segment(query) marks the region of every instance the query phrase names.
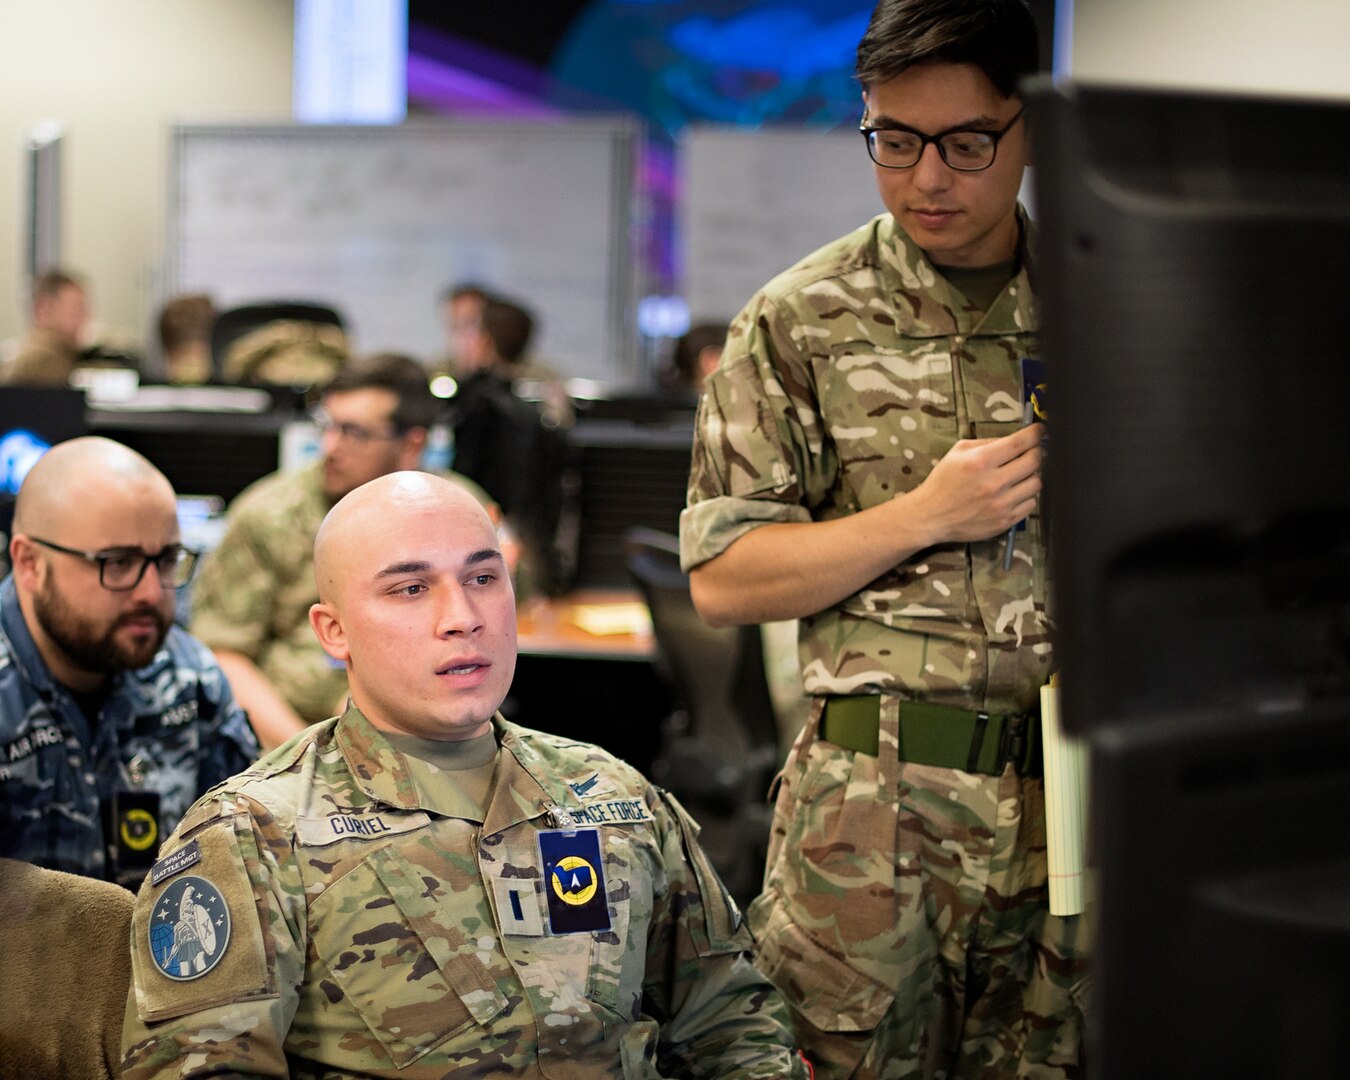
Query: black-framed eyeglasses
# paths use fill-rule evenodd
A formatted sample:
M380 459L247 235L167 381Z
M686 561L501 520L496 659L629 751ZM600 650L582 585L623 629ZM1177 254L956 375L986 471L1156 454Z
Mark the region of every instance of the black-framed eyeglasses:
M312 422L324 433L334 430L340 438L362 444L380 440L393 440L401 438L406 432L395 424L386 432L374 431L364 426L352 423L335 421L325 408L320 407L313 410L310 415Z
M914 167L921 159L927 144L935 144L944 163L954 170L969 172L982 171L993 165L999 140L1016 124L1026 110L1024 105L1004 127L998 130L966 129L950 129L930 135L900 124L889 124L884 127L868 126L865 115L859 129L864 136L870 158L882 168L902 169Z
M163 588L180 588L191 580L198 557L198 552L176 545L170 545L153 554L147 554L138 549L118 549L95 552L80 551L42 539L29 536L32 542L57 552L82 559L98 566L100 586L111 591L129 591L137 588L150 564L156 566Z

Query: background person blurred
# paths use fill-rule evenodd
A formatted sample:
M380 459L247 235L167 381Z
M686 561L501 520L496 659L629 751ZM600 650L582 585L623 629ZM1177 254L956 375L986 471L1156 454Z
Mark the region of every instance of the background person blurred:
M463 283L448 287L441 296L441 319L444 330L447 349L445 356L433 365L434 372L449 374L457 380L463 373L461 358L477 349L477 335L480 328L483 309L490 297L488 289L476 283Z
M682 394L696 400L701 393L705 380L717 367L720 360L728 329L727 323L701 323L693 326L676 341L669 368L663 373L662 384L669 391Z
M154 858L155 851L194 799L217 782L253 763L258 746L219 666L201 644L173 624L174 590L190 578L195 557L181 547L175 495L167 479L138 453L105 438L83 437L58 444L32 466L18 494L10 550L13 572L0 585L0 855L135 887Z
M33 282L30 330L21 342L19 348L6 373L5 382L16 385L66 387L71 374L80 363L84 334L90 318L89 298L83 279L71 272L54 268L37 275Z
M165 303L160 312L157 327L165 380L177 384L202 384L212 378L211 329L216 317L216 308L210 296L203 293L177 295Z
M482 486L499 505L524 549L520 591L555 594L565 591L575 560L574 504L579 483L563 418L544 401L528 400L518 392L517 375L534 331L534 319L524 307L501 299L490 299L484 306L478 330L466 337L466 352L460 357L462 374L452 405L455 470Z
M670 380L673 386L681 386L697 394L703 391L703 381L717 370L717 362L722 359L722 347L726 342L726 323L700 323L689 329L675 344L675 352L671 356Z

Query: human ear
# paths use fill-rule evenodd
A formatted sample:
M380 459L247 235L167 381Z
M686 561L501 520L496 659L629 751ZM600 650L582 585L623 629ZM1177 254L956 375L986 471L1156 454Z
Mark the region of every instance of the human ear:
M9 550L10 562L17 586L29 593L37 591L40 577L40 561L36 546L26 535L16 534L10 539Z
M422 427L416 427L408 430L402 437L402 444L399 451L399 462L401 470L411 470L416 469L420 461L427 442L427 429Z
M339 662L346 663L350 657L350 651L338 611L332 604L320 602L312 605L309 611L310 624L321 646L328 655Z

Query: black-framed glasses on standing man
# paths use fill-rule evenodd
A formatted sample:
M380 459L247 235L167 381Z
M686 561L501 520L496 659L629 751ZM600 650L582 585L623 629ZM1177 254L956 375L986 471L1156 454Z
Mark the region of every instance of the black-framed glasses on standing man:
M869 126L867 115L863 117L859 130L864 135L869 155L876 164L884 168L900 169L911 168L918 164L927 145L935 144L943 161L954 170L969 172L983 171L993 164L999 142L1026 112L1024 105L1002 129L994 130L960 128L947 130L930 135L897 123L888 123L885 127Z
M189 583L195 569L198 553L178 545L170 545L153 554L148 554L138 549L112 549L96 552L87 552L70 548L43 539L29 536L32 542L57 552L81 559L98 566L100 586L111 591L130 591L138 586L149 566L155 564L163 588L178 588Z

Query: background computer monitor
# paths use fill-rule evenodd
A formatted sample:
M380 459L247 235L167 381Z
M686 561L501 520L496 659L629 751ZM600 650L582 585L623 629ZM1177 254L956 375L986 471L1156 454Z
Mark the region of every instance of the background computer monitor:
M1092 739L1092 843L1099 874L1099 933L1092 1006L1093 1068L1102 1075L1307 1077L1342 1071L1350 1053L1350 832L1350 482L1350 354L1345 323L1350 283L1350 105L1099 87L1030 87L1041 241L1035 269L1041 295L1052 408L1045 498L1057 612L1056 653L1063 677L1065 724Z
M86 433L84 392L80 390L0 386L0 494L12 496L16 494L28 470L44 452L54 444Z
M0 577L9 571L8 545L17 493L29 469L54 444L86 433L85 393L81 390L0 386Z

